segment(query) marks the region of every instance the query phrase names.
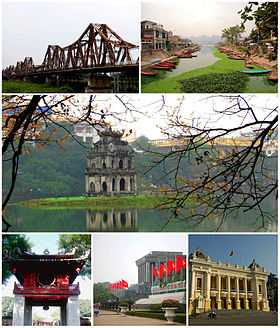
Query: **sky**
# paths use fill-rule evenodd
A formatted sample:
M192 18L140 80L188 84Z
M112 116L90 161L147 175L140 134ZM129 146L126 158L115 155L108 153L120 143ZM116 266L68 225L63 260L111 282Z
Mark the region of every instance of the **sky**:
M129 285L137 283L137 267L135 261L153 251L180 251L186 254L186 249L187 245L186 238L186 234L162 233L120 233L116 234L106 233L104 234L96 234L93 239L93 243L94 255L93 254L94 264L93 275L94 283L101 282L115 282L123 279L127 281Z
M189 235L189 254L199 248L203 253L217 261L248 266L254 258L259 265L264 267L268 272L277 273L277 236L268 234L266 235L254 234L247 235L241 234L243 235ZM234 255L230 257L229 254L233 249Z
M104 0L100 1L96 0L83 0L79 1L67 0L50 0L46 1L40 0L29 1L13 0L4 0L2 6L2 13L3 23L2 27L3 51L2 66L13 64L27 56L33 57L35 64L42 64L48 44L57 44L63 46L69 45L78 39L82 33L90 23L105 23L124 39L135 44L139 44L140 28L140 4L135 0Z
M226 116L216 121L218 116L214 114L214 110L219 110L224 109L231 104L231 100L225 97L215 95L212 97L208 95L192 94L178 95L156 95L142 94L140 98L138 95L128 95L124 96L123 100L132 105L131 107L134 111L133 115L128 114L122 117L124 122L110 120L115 129L135 129L137 138L143 135L151 139L165 138L162 132L162 128L168 127L168 121L167 117L173 117L173 111L178 104L182 102L181 117L190 123L193 119L196 123L199 121L201 125L207 122L212 127L217 126L228 127L239 126L243 118L236 115L230 117ZM277 95L265 95L245 95L246 100L254 110L258 118L264 117L271 109L276 107L278 102ZM115 96L105 96L99 95L96 99L103 99L103 107L115 112L124 112L124 108L121 102ZM79 96L87 103L89 95ZM164 109L160 109L164 101L165 105ZM252 120L252 117L248 116L246 120Z
M155 21L163 25L166 30L171 30L175 34L185 37L207 35L207 36L218 35L220 36L223 29L230 26L239 25L240 23L240 17L238 11L244 8L246 2L234 1L216 1L208 0L186 1L176 0L172 1L168 0L163 0L159 1L155 0L142 0L142 20L150 20ZM246 28L251 29L252 25L251 23L246 25Z
M43 254L44 250L47 249L49 250L50 254L56 254L58 251L58 246L59 234L51 233L46 234L28 234L27 236L32 245L32 252L35 252L37 254ZM91 299L91 288L88 287L91 286L90 280L87 278L83 278L79 276L75 281L75 283L79 282L81 291L81 299ZM14 282L18 283L15 277L12 275L5 285L2 285L2 290L3 296L13 296L13 290Z

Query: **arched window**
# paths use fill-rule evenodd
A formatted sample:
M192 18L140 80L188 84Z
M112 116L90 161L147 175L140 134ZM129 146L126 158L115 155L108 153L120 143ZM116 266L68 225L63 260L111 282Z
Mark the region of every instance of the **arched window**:
M122 169L123 169L123 160L120 160L119 163L119 168Z
M105 223L106 224L108 220L108 215L109 214L105 213L103 215L103 223Z
M95 186L94 182L91 182L90 185L90 192L94 193L95 191Z
M134 189L134 187L133 178L130 178L130 191L133 191Z
M108 183L104 182L102 184L102 191L106 193L107 191L107 184Z
M95 162L92 162L92 168L95 169Z
M120 191L125 191L125 179L123 178L121 178L120 183Z
M114 160L112 160L111 165L113 169L114 167Z
M120 221L122 226L124 226L126 223L126 213L121 212L120 215Z
M131 160L128 160L128 169L131 169L132 165L131 164Z
M113 178L112 181L112 191L115 191L115 178Z
M103 169L106 169L106 164L107 163L103 162Z
M113 213L113 226L115 227L117 224L116 217L115 213Z

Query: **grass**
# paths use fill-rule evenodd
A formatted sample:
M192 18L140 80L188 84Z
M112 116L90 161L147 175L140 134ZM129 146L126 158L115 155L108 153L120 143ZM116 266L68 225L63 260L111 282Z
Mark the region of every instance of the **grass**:
M214 48L213 53L219 60L213 64L206 67L195 69L172 77L159 80L146 84L142 85L142 92L147 93L176 93L182 91L182 86L181 82L187 79L199 77L203 80L203 75L222 73L229 73L238 72L244 68L244 60L235 60L229 59L226 55L222 53L216 48ZM255 92L255 88L253 84L248 83L245 88L244 92ZM263 90L259 89L258 92L277 92L277 84L273 88L269 88L269 90ZM198 89L191 92L198 92L196 93L205 92ZM255 66L256 69L260 67Z
M163 203L168 199L166 196L150 195L123 195L121 196L103 196L89 197L85 196L63 197L46 198L40 199L35 199L24 201L18 202L18 206L19 205L30 208L57 209L65 209L74 208L78 209L89 208L93 208L97 210L114 209L144 208L154 208L161 205Z
M2 92L7 93L19 93L26 92L37 93L46 92L50 93L65 92L73 92L74 90L69 86L64 86L60 87L52 86L48 84L37 83L21 81L10 80L8 81L3 81L2 84Z

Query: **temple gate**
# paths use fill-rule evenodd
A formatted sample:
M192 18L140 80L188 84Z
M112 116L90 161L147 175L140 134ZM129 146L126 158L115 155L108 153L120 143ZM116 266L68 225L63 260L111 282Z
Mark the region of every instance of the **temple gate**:
M48 310L50 306L55 306L60 307L60 325L65 326L80 326L79 296L80 292L79 284L73 284L79 274L87 259L89 252L81 257L75 257L75 252L63 254L50 255L46 250L44 254L33 254L25 252L20 254L20 256L15 258L12 257L8 259L11 271L16 277L19 283L15 283L13 292L15 296L14 300L13 317L13 326L32 326L32 307L37 306L43 306L43 310Z

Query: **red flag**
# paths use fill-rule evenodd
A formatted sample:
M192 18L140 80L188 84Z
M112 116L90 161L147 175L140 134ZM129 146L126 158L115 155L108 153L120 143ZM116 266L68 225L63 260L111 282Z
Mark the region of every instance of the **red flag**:
M176 272L179 273L181 269L182 265L182 257L180 256L176 256Z
M163 263L161 263L160 266L160 278L161 278L167 273L167 269L165 267Z
M158 268L154 265L153 265L152 269L152 273L153 277L159 277L160 275Z
M167 274L170 275L171 275L171 274L175 269L176 266L175 265L174 261L170 260L168 260L167 263Z
M128 283L124 280L120 281L122 282L122 288L128 288Z

